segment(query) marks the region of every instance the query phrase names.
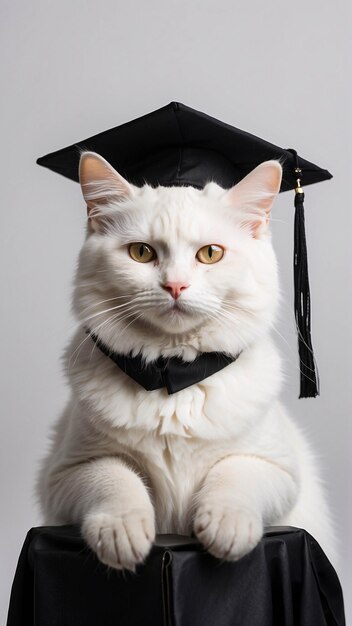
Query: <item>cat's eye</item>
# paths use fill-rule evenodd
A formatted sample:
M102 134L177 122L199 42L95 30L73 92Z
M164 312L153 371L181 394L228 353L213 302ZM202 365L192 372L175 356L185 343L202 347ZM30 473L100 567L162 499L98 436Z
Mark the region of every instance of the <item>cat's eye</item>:
M212 264L220 261L224 254L224 249L220 246L213 244L204 246L197 251L196 258L201 262L207 264Z
M146 263L151 261L155 259L157 255L155 251L152 247L145 243L141 242L137 242L129 245L128 251L132 259L138 262L142 263Z

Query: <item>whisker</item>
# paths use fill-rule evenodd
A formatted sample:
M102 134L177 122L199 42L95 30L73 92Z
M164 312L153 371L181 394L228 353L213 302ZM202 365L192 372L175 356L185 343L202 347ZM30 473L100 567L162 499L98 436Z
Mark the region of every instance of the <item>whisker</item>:
M291 347L289 343L286 339L278 330L274 324L272 324L271 329L279 336L289 349L292 354L294 353L294 351Z
M214 320L217 324L223 324L228 321L228 317L224 316L222 316L226 319L222 320L220 319L216 316L211 314L209 314L209 317ZM236 332L237 336L243 345L247 348L248 348L248 342L244 339L242 334L236 328ZM217 316L218 315L219 312L217 312ZM221 311L220 314L221 316Z
M286 220L277 218L273 218L271 215L269 222L271 223L272 222L277 222L282 223L286 225L289 225L289 222Z
M129 317L135 315L134 309L139 308L136 304L136 306L132 305L130 308L123 311L120 311L112 315L106 320L105 320L96 326L90 329L92 333L97 334L97 331L106 325L115 321L116 320L120 322ZM75 353L79 350L74 361L73 366L76 364L77 359L85 341L89 338L90 334L87 334L87 337L84 338L79 345L72 354L69 361L69 367L71 367L71 361ZM114 310L120 307L114 307L106 311ZM137 317L140 317L144 314L142 313ZM130 311L129 315L124 315L129 312Z
M222 304L232 308L232 309L237 311L246 313L246 314L255 316L256 315L255 311L251 310L246 308L241 305L237 305L232 302L232 301L224 299L223 301L222 299Z
M113 315L100 326L101 329L106 323L108 327L110 323L111 324L119 317L119 313ZM134 313L133 312L126 315L125 315L120 319L118 319L118 322L120 322L134 315ZM93 342L93 347L90 355L89 360L91 359L94 351L94 349L96 346L96 342Z
M93 284L101 285L101 283L90 283L88 284L81 283L77 285L79 288L84 287L91 287L92 284L95 285ZM136 295L136 291L135 293L129 294L125 294L117 296L115 297L118 298L124 298L131 297ZM111 284L110 287L111 288ZM111 291L111 289L109 290Z
M165 304L165 299L157 296L153 298L150 297L151 294L148 294L148 298L144 292L140 292L136 294L127 294L123 296L118 296L98 302L99 303L93 303L84 309L83 312L89 310L89 308L100 305L100 304L115 300L121 298L132 296L136 296L129 301L118 306L122 307L132 303L137 302L144 303L145 307L149 305L153 306L161 304ZM107 311L113 310L113 309L118 307L111 307L111 309L105 309L104 311L96 313L97 316Z
M129 296L117 296L112 298L111 298L100 301L96 303L93 303L87 307L82 311L83 313L93 307L96 307L104 303L112 301L118 299L127 297ZM131 300L130 302L132 302ZM126 304L128 304L127 302Z
M138 320L141 316L142 318L143 313L141 313L135 317L129 324L122 329L122 332L120 332L119 336L122 336L124 332L133 322ZM122 319L126 319L128 317L135 314L131 314L128 316L126 316Z
M90 316L89 316L82 321L86 322L100 315L102 315L111 311L113 311L130 305L132 303L130 302L119 305L115 306L116 307L111 307L102 311L96 313ZM138 304L132 306L135 308L139 306Z
M68 366L69 371L71 367L71 361L74 355L79 349L80 352L80 347L82 350L83 345L88 338L89 340L90 335L88 333L87 336L82 340L78 346L71 355L69 359ZM99 325L93 329L92 330L94 333L99 329L104 322L101 322L103 323ZM78 353L73 364L73 368L75 366L77 359L79 355L79 351Z
M226 319L236 326L245 326L243 325L251 326L250 322L248 320L244 319L239 320L229 314L233 312L233 310L238 311L232 307L228 307L228 305L223 305L222 309L216 311L216 315L219 315L226 316ZM243 312L243 309L241 309L241 312Z

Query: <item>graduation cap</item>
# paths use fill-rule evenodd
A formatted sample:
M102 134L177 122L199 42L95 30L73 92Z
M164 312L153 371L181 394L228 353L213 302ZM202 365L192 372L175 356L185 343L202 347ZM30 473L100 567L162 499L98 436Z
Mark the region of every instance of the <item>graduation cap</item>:
M281 148L255 136L177 102L172 102L166 106L136 119L39 158L37 163L75 181L79 182L79 162L82 151L91 151L100 154L127 180L134 185L192 186L200 189L213 180L225 189L232 187L263 161L279 159L284 170L280 191L295 189L294 279L295 295L294 303L300 361L300 397L314 397L319 394L319 380L311 341L310 318L310 298L304 218L304 193L301 184L308 185L332 178L328 171L298 156L295 150Z

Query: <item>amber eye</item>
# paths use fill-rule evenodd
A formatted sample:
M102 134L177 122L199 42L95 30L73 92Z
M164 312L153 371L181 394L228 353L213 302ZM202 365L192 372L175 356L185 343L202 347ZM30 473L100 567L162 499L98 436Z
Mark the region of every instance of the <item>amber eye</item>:
M212 264L218 262L223 257L224 253L224 249L218 245L210 244L212 245L207 245L198 250L196 257L200 262L207 264Z
M145 243L140 242L136 242L129 245L129 253L132 259L138 262L145 263L152 261L156 258L156 252L152 247Z

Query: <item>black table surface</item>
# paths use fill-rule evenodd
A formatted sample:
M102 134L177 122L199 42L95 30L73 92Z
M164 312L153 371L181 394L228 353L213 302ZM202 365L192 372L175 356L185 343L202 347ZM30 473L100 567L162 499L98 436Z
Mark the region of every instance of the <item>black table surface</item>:
M77 526L33 527L28 533L21 552L12 588L7 626L341 626L345 625L342 591L335 570L316 541L305 530L288 527L273 527L268 529L259 545L249 554L236 563L222 562L209 555L195 538L175 535L158 535L150 554L144 564L137 567L136 573L117 571L102 564L84 542Z

